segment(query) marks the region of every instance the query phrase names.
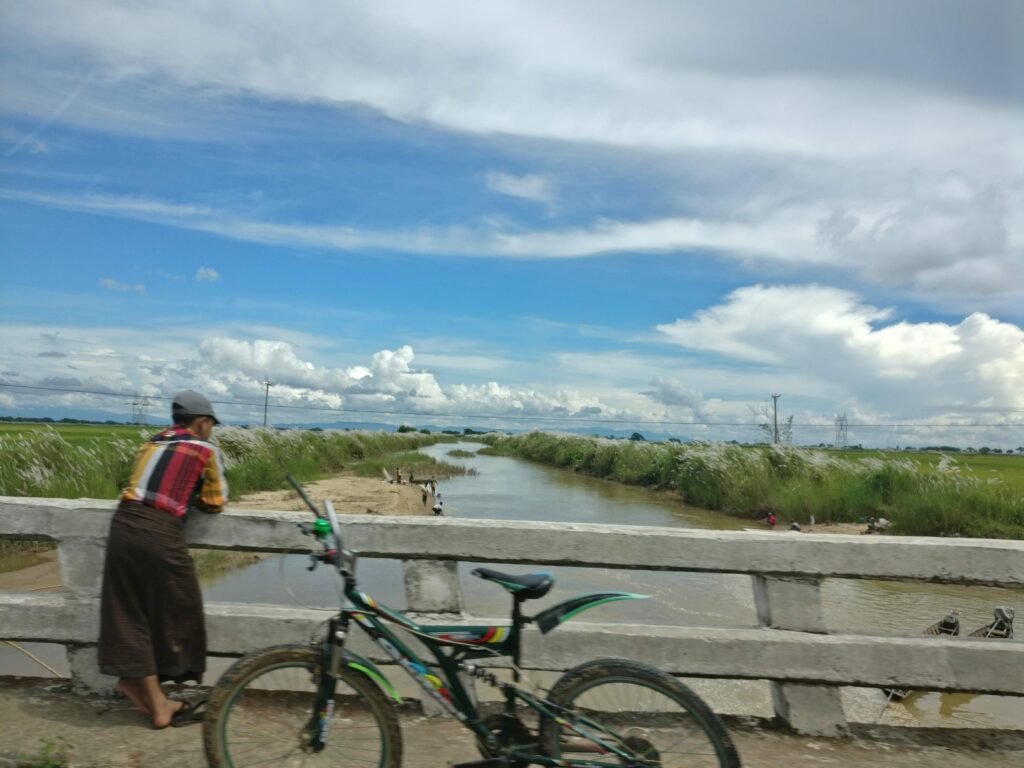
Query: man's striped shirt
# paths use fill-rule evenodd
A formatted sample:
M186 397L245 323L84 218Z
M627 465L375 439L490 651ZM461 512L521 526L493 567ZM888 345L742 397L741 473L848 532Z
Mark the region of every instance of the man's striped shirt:
M178 517L184 517L191 504L209 512L219 512L228 499L228 488L224 473L222 456L218 448L184 427L174 427L158 434L140 447L129 482L122 495L123 500L136 501L168 512Z

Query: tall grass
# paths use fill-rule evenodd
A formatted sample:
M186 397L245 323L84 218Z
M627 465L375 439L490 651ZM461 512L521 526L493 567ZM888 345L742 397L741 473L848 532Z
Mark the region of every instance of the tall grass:
M868 517L885 517L893 521L894 531L903 534L1006 538L1024 538L1024 495L1005 483L970 476L951 458L945 457L937 464L921 464L909 458L844 457L824 451L782 446L749 447L732 444L685 444L620 441L550 433L534 432L515 436L490 435L478 438L492 446L481 452L512 455L614 481L677 491L686 503L753 519L771 511L786 519L807 522L812 515L820 522L857 522Z
M222 449L231 496L235 497L253 491L283 487L285 472L304 480L338 472L357 461L393 452L411 450L436 442L438 438L418 433L395 433L360 431L321 431L254 429L217 427L213 440ZM72 498L116 498L127 483L138 446L155 430L140 430L137 439L110 437L80 442L69 442L56 430L48 428L28 433L0 436L0 495Z

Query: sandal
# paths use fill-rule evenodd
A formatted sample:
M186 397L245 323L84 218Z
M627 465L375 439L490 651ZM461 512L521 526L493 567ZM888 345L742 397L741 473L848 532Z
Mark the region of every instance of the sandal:
M208 701L207 699L202 699L196 702L183 702L183 706L172 716L170 723L170 727L181 727L202 722L205 716L205 712Z

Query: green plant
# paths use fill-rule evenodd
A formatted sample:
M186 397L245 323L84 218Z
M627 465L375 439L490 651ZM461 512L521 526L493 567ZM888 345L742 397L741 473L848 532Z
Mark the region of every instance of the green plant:
M68 764L68 753L73 747L62 737L58 737L55 741L48 739L40 739L41 746L33 755L20 755L17 759L16 768L66 768Z

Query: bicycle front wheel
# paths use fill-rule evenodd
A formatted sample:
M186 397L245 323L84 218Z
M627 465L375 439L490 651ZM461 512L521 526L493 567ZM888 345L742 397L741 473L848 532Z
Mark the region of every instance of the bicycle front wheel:
M224 674L212 691L203 727L203 739L210 768L247 768L251 766L274 766L278 768L400 768L402 760L401 736L395 711L375 684L354 670L343 669L337 681L334 712L325 748L318 753L309 750L307 727L313 715L319 672L318 653L306 646L287 645L268 648L243 657Z
M553 687L548 698L550 702L567 710L560 717L607 744L613 745L629 756L618 758L622 765L649 768L740 768L740 759L725 727L717 716L693 691L671 676L653 667L628 660L607 659L587 662L568 671ZM547 756L564 760L609 759L601 746L549 718L541 721L541 743Z

